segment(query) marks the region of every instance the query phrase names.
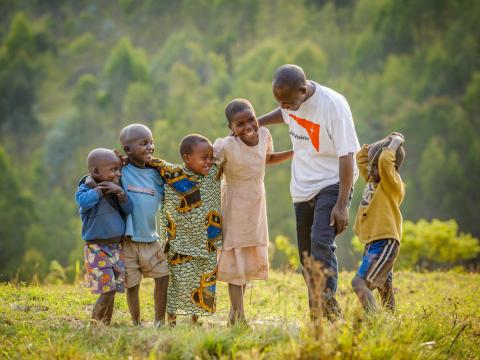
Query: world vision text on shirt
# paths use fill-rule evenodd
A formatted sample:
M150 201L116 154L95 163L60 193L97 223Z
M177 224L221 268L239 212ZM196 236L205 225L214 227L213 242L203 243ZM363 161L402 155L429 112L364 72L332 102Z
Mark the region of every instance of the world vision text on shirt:
M320 144L319 142L320 136L319 138L320 130L320 125L311 121L307 119L302 118L292 114L287 114L294 120L302 127L306 130L309 136L310 140L312 144L318 153Z

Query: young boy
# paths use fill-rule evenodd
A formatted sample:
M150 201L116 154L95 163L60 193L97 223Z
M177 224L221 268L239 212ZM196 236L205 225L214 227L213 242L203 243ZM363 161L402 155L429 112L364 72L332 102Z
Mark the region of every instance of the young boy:
M99 148L93 150L88 154L87 162L90 175L99 185L94 189L81 182L75 195L82 221L82 237L85 241L84 252L84 261L92 292L100 295L95 304L92 314L92 319L96 322L101 322L109 326L112 316L116 292L124 292L124 282L125 272L121 241L125 231L125 217L132 212L132 203L128 196L119 185L122 163L116 154L110 150Z
M162 209L162 217L165 229L162 234L168 255L168 261L170 273L170 281L168 289L167 311L170 325L175 326L177 315L190 315L194 324L198 321L198 315L209 315L215 312L217 251L222 242L222 231L219 169L213 162L213 147L208 139L200 135L193 134L183 138L180 145L180 154L185 164L181 165L169 164L162 160L155 159L147 165L157 169L166 183L164 202Z
M146 126L139 124L132 124L121 130L120 139L122 147L128 158L128 164L124 167L121 182L123 188L128 194L134 205L133 211L127 219L124 244L126 275L125 284L127 291L127 302L134 325L140 325L139 287L142 278L155 278L154 297L155 323L156 328L165 324L166 303L168 283L168 267L166 259L159 241L159 236L157 231L156 216L161 206L164 190L164 182L156 170L145 165L152 160L154 149L153 137L151 131Z
M405 154L403 147L404 137L398 133L393 133L385 139L370 145L364 145L357 155L357 162L361 175L367 182L357 214L354 230L362 243L366 244L361 265L356 275L352 281L352 286L365 310L370 311L375 310L377 306L371 290L376 288L379 290L383 306L394 312L395 304L393 289L393 266L399 251L400 242L402 234L402 216L400 210L400 205L403 200L405 192L405 186L398 172L404 160Z

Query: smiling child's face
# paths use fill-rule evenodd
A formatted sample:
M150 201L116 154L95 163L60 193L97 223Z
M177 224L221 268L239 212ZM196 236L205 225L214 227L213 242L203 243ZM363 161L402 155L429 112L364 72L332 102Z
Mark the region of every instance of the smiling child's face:
M121 159L112 151L111 153L104 153L97 155L93 162L92 166L90 170L91 176L98 182L106 181L110 181L118 184L120 180L121 173L122 163Z
M213 163L213 147L209 142L201 141L193 146L192 153L183 155L183 159L187 168L196 173L203 175L207 175Z
M97 167L97 173L95 177L97 181L110 181L119 184L120 180L122 163L118 156L116 159L111 161L107 163L102 164Z
M232 131L238 137L245 143L249 145L255 145L258 141L258 131L259 125L255 114L251 108L247 108L232 115L232 117L229 126Z
M139 127L139 128L134 129L128 140L128 143L124 144L124 149L131 163L139 167L144 167L146 163L150 162L155 149L152 133L146 128Z

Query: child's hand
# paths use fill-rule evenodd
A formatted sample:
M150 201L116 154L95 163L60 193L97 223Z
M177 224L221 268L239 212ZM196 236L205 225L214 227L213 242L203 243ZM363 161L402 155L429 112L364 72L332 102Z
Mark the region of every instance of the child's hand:
M124 192L122 188L119 185L109 181L105 181L100 183L99 182L98 187L103 191L101 192L105 195L112 194L116 196L123 196Z
M401 142L404 142L405 138L403 134L398 132L393 132L387 137L393 139L395 137L400 137L403 141Z
M95 180L89 175L88 175L85 180L85 184L91 188L93 189L93 188L97 187L97 184Z

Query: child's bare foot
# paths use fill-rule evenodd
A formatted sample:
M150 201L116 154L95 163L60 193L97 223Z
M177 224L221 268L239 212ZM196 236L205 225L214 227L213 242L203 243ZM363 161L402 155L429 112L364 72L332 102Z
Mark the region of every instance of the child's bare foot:
M165 322L164 320L160 320L160 321L155 322L154 327L157 328L163 328L165 326Z
M197 315L192 315L191 320L191 324L195 326L199 326L199 327L203 325L203 323L198 321L199 320L199 316Z
M168 325L171 327L175 327L176 325L176 320L177 318L175 314L171 314L169 312L167 316L168 318Z

